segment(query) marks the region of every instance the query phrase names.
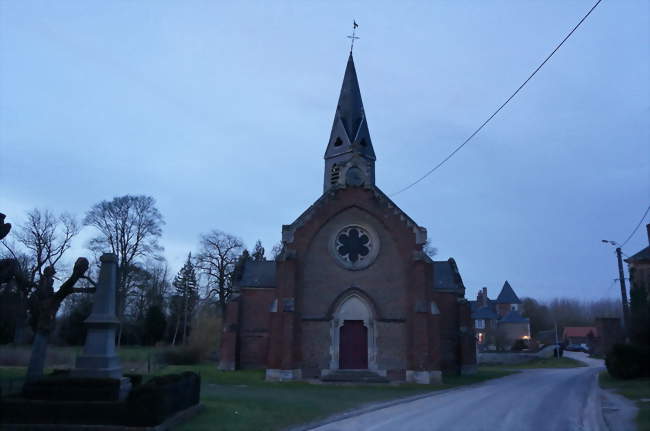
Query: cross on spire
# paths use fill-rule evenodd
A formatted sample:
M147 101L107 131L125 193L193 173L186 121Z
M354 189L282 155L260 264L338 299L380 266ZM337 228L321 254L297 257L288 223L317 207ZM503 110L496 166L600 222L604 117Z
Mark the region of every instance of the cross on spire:
M356 34L356 29L358 26L358 25L354 19L353 22L353 30L352 35L348 35L347 38L351 39L351 44L350 53L351 55L353 51L354 43L355 39L361 39L358 37L356 37L355 32Z

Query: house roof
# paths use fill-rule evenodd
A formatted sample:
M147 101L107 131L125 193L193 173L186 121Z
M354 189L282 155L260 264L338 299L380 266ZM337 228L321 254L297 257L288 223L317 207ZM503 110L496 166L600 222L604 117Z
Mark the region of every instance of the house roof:
M496 300L497 304L522 304L521 300L517 296L507 280L506 280L503 286L501 291Z
M648 246L625 260L626 263L645 261L650 261L650 246Z
M529 319L528 318L524 318L519 312L515 310L512 310L509 312L499 320L499 323L528 323Z
M563 338L572 337L587 337L591 332L595 338L598 335L596 327L565 327L563 333Z
M453 258L451 258L446 261L433 261L434 268L433 275L434 279L433 284L434 289L465 289L464 285L456 264Z
M276 287L276 261L257 261L249 260L244 263L243 272L239 284L240 287L250 287L261 288Z
M471 318L474 319L498 319L498 316L496 312L493 308L488 305L489 306L479 308L474 311L472 311Z

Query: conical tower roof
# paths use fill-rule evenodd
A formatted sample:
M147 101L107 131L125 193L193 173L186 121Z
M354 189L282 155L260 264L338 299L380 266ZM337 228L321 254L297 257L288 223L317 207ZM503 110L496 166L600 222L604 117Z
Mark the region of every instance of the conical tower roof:
M496 300L497 304L520 304L522 303L515 293L513 289L507 280L506 280Z
M328 146L325 155L325 159L349 152L356 152L371 160L376 160L368 128L355 67L352 54L350 52L346 68L338 102Z

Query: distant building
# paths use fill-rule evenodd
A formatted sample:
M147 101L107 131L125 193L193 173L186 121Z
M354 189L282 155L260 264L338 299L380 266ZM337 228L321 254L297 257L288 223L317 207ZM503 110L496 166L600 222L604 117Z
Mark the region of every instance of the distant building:
M635 288L645 288L647 294L650 296L650 245L625 260L628 264L628 268L630 277L630 289ZM650 224L646 225L649 245L650 243Z
M530 328L529 319L522 316L520 308L522 303L509 283L506 280L496 300L492 300L488 296L486 286L478 292L476 301L470 301L471 311L471 317L474 321L477 344L479 350L490 350L499 347L509 350L517 339L530 339Z
M586 344L592 346L595 342L598 336L598 332L596 327L588 326L584 326L582 327L565 327L563 331L562 340L566 345L573 344Z

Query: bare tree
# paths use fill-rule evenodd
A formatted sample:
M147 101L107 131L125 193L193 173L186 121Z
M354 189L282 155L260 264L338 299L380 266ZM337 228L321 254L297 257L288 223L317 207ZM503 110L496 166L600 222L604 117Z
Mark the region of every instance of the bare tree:
M235 270L239 255L242 253L244 245L242 240L230 234L217 230L201 236L200 247L200 251L196 260L196 265L200 272L207 278L209 287L208 296L216 295L223 316L224 315L227 303L232 292L232 276Z
M29 283L34 283L36 279L41 277L46 266L56 269L66 251L70 248L72 240L79 232L79 226L75 218L69 214L65 213L57 217L48 210L32 209L27 214L27 221L20 226L15 234L15 238L23 249L22 253L29 258L29 268L23 268L25 274L28 278ZM15 256L19 251L12 248L11 252Z
M70 240L78 231L72 217L64 217L62 233L60 233L56 219L47 212L43 213L34 209L28 215L28 222L19 230L18 241L33 254L32 267L29 271L22 270L19 259L3 259L0 263L0 284L14 282L24 295L29 295L28 302L30 317L35 333L27 376L28 380L36 378L43 374L48 341L57 313L64 299L73 293L92 292L95 288L74 288L75 284L82 279L88 279L85 275L89 265L88 260L84 258L78 258L71 274L55 292L54 285L56 271L55 266L69 247ZM4 223L5 214L0 214L0 239L4 238L10 231L12 225ZM38 283L34 282L36 274L40 275Z
M83 224L95 227L99 234L90 241L89 248L97 254L109 251L115 254L118 260L118 278L116 310L119 318L123 316L129 291L135 288L130 281L136 263L147 257L157 257L162 248L158 242L162 234L163 217L155 206L155 201L152 197L140 195L140 196L125 195L120 197L116 197L109 201L103 201L96 204L88 211ZM118 336L118 346L121 341L121 327Z
M21 334L26 327L27 300L36 288L38 279L42 279L44 269L49 266L55 273L61 265L62 259L70 247L73 239L79 233L79 226L76 220L71 214L63 213L57 217L52 212L35 208L27 212L25 222L17 227L14 237L18 243L2 242L16 265L20 280L14 283L18 294L17 316L15 335Z
M283 250L283 246L282 242L278 242L280 243L276 243L273 247L271 253L273 257L273 260L277 260L281 254Z

